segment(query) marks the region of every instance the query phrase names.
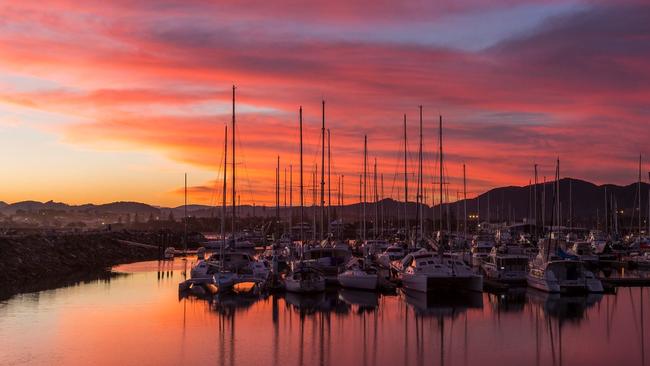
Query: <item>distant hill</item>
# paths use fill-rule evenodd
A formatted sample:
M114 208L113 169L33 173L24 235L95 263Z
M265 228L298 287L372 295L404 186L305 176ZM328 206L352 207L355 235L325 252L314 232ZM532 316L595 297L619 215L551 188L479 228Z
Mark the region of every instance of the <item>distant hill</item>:
M564 177L560 182L561 221L566 224L571 216L573 225L591 225L598 220L602 223L605 211L613 212L614 202L620 213L621 226L631 225L632 214L638 219L636 208L638 204L637 191L637 183L622 186L610 184L598 185L582 180ZM542 206L545 206L546 222L550 222L554 192L554 182L547 182L545 186L541 182L536 186L512 186L495 188L467 201L468 216L479 213L481 222L489 218L491 222L522 221L533 217L532 210L534 200L532 192L537 191L538 215L541 219ZM50 201L46 202L24 201L10 204L0 201L0 211L4 214L14 214L19 210L27 211L54 210L82 212L91 212L95 214L137 214L143 217L152 215L166 218L171 212L175 218L182 218L186 212L184 206L170 208L153 206L137 202L116 202L105 204L68 205L64 203ZM384 199L379 202L377 212L387 220L404 220L404 203L390 199ZM341 210L345 221L358 221L362 214L363 204L355 203L342 207L331 207L331 217L338 217ZM276 213L275 207L245 205L238 208L238 216L243 217L273 217ZM221 207L192 204L187 207L188 215L196 217L217 217L221 215ZM649 184L641 183L642 217L647 217ZM451 219L455 221L457 211L461 216L465 202L463 200L448 204ZM434 216L438 219L440 206L434 208L423 204L424 220L431 220ZM304 220L311 223L315 211L320 213L320 207L304 206ZM415 219L418 205L410 200L406 208L409 219ZM373 203L366 203L366 216L369 222L375 217L375 207ZM284 218L289 216L290 208L281 208L280 215ZM294 206L293 211L294 220L298 219L300 209ZM606 190L609 203L605 208ZM228 216L232 212L230 205L227 209ZM443 208L446 217L447 204ZM544 196L544 186L547 192Z
M560 182L560 217L563 224L568 225L570 220L574 226L586 226L593 225L598 221L604 226L605 211L609 213L608 218L611 222L614 205L620 213L619 220L621 227L630 225L632 215L636 216L635 223L638 222L638 184L634 183L624 186L610 184L598 185L585 181L571 178L562 178ZM481 221L485 221L489 218L491 222L521 221L534 218L534 195L537 190L537 207L539 220L542 220L542 210L545 214L547 224L552 221L552 209L554 201L554 182L547 182L546 184L528 185L521 187L513 186L496 188L482 194L475 198L467 200L468 215L479 213ZM644 219L648 214L648 191L650 187L647 183L641 183L641 214ZM464 200L449 204L453 218L457 208L462 212Z
M116 202L98 205L91 204L77 205L72 205L51 201L46 202L30 201L22 201L10 204L0 205L0 212L7 214L14 214L19 211L36 212L44 210L73 211L92 211L100 213L127 214L125 213L147 215L152 214L156 215L160 213L160 209L154 207L146 204L135 202Z

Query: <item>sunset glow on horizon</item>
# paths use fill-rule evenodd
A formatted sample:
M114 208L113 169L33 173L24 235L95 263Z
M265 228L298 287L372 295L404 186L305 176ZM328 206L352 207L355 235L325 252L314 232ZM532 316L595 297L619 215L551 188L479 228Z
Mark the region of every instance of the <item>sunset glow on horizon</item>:
M231 87L236 84L238 189L243 204L274 205L276 158L281 157L281 183L292 164L293 204L298 202L299 145L298 108L304 108L304 159L305 203L312 204L312 172L316 163L320 166L321 100L325 100L326 127L331 131L331 187L345 175L345 204L358 201L364 135L368 136L368 163L378 160L378 172L384 175L385 196L403 200L403 134L403 114L407 115L410 193L409 200L415 200L415 176L417 172L418 106L423 105L425 186L430 190L437 179L438 116L442 114L445 163L451 200L462 187L462 165L467 164L469 196L503 185L526 185L532 177L533 164L540 164L540 178L553 176L556 156L561 160L561 175L602 183L629 184L636 180L639 153L644 158L643 179L650 168L650 4L642 1L479 1L403 2L361 0L306 4L296 1L118 1L113 2L54 0L41 3L0 1L0 142L3 165L0 201L53 200L74 204L136 201L171 207L183 204L183 173L188 173L190 204L219 204L223 164L224 126L231 127Z

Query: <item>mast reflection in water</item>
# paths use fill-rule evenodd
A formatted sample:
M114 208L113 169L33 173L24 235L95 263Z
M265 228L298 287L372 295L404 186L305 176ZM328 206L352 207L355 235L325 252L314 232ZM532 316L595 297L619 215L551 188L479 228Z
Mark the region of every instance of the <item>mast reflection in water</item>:
M399 291L391 296L341 289L311 296L288 294L264 296L251 294L223 294L202 298L178 296L177 286L187 268L180 259L172 265L150 262L121 266L118 270L129 274L31 294L18 295L0 304L0 364L107 364L326 365L548 365L607 365L611 364L642 365L646 363L644 326L649 308L648 289L620 288L617 294L565 297L522 289L503 294L429 295Z

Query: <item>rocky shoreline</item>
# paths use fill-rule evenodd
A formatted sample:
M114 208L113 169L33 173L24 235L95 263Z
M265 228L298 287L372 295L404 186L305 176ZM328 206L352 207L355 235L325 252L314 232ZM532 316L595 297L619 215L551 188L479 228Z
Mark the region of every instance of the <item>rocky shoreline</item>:
M100 279L111 275L107 270L116 265L140 261L157 259L160 253L159 249L154 246L125 244L123 235L108 233L52 235L34 235L15 237L0 237L0 299L7 298L17 293L30 292L67 285L79 282Z

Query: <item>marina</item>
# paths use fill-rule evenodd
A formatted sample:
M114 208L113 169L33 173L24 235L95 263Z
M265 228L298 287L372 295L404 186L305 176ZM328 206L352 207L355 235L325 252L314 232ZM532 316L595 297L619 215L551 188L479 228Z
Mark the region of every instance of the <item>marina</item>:
M140 0L0 1L0 366L186 366L649 366L650 256L650 4L648 0L400 1L342 0L303 3L292 0Z
M333 288L319 294L303 295L288 292L265 295L241 295L225 294L207 298L179 296L177 287L193 258L188 261L178 258L172 261L151 261L113 267L113 277L87 281L71 286L16 296L0 303L0 338L4 340L0 364L64 365L73 363L170 365L202 363L223 365L263 363L273 365L391 365L400 364L473 365L529 364L534 365L584 364L604 365L620 362L630 365L647 365L647 329L650 306L649 290L644 288L618 288L614 294L563 296L519 288L501 294L477 293L443 297L429 297L424 294L399 291L389 294Z

